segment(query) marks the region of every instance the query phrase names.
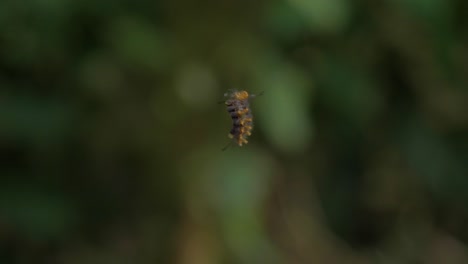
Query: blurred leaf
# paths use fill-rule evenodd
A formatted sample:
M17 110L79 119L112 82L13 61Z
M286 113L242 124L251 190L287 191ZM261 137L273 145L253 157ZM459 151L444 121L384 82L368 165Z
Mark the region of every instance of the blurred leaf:
M331 56L325 63L319 91L321 98L326 105L341 115L351 120L354 124L359 125L370 120L375 117L382 105L382 97L372 77L365 71L352 66L346 62L336 59Z
M279 0L280 1L275 1L270 5L268 7L266 17L265 19L269 30L270 30L277 36L285 40L292 40L301 33L309 30L307 22L303 17L301 17L300 13L289 4L285 1Z
M22 186L23 184L16 184L14 185L3 185L0 191L0 218L9 226L13 227L17 233L25 235L30 239L37 240L43 240L63 238L68 232L72 231L72 227L77 222L75 209L71 203L61 196L52 194L35 188Z
M408 120L409 124L404 135L404 145L409 164L416 170L423 181L429 188L435 196L448 202L466 203L468 200L468 194L465 187L468 186L468 178L465 176L468 169L463 159L457 156L444 139L427 126L423 124L421 120L413 117Z
M7 100L3 101L0 105L0 122L2 125L0 128L0 135L5 138L13 139L27 142L31 144L38 144L58 142L69 136L75 116L74 116L72 108L68 105L53 100L47 101L38 100L32 97L22 96L9 96Z
M343 30L348 24L351 14L351 4L345 0L289 0L288 2L299 12L302 14L303 18L307 20L309 24L314 31L330 33L337 33Z
M255 99L252 103L253 110L258 112L258 124L273 144L283 151L288 152L300 152L306 148L313 137L313 124L311 122L311 118L308 114L308 108L310 104L310 83L300 70L291 65L275 66L271 65L265 66L259 76L258 85L259 89L265 91L263 96Z
M172 51L169 36L156 28L155 26L138 17L122 17L112 21L109 30L109 41L117 56L122 57L127 63L142 67L147 67L152 70L159 71L165 70L169 65Z
M398 0L398 3L403 7L420 18L424 21L428 23L429 26L435 26L440 25L447 24L452 15L452 1L440 0Z

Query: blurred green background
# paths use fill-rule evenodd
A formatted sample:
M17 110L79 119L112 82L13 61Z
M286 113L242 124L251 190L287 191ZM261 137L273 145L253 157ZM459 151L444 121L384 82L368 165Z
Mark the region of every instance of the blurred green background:
M180 0L170 1L100 0L1 0L0 13L0 263L120 264L141 263L209 264L220 263L324 263L329 264L388 263L468 263L468 33L468 2L464 0L268 0L254 1ZM217 103L231 87L265 95L251 101L255 126L249 145L220 151L229 141L230 120L224 106Z

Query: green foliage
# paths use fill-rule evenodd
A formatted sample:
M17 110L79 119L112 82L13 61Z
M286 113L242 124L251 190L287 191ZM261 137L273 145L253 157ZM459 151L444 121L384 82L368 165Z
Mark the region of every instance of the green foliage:
M467 5L461 0L358 1L328 0L220 1L136 1L4 0L0 2L0 240L0 263L374 263L468 263L465 246L468 192L468 115L467 41L466 30ZM228 88L264 94L250 101L255 125L249 144L222 152L231 124L224 105L217 103Z

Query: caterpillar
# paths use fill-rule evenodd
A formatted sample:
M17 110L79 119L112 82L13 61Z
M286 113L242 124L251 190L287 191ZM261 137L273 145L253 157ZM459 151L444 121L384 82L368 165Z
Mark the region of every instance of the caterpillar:
M239 146L241 146L248 143L247 137L251 135L253 128L253 116L250 109L249 98L254 98L263 94L263 92L257 95L251 94L244 90L240 91L235 90L231 90L223 95L228 99L223 103L227 106L227 110L232 120L232 127L228 136L229 138L233 139L223 150L223 151L227 149L233 141Z

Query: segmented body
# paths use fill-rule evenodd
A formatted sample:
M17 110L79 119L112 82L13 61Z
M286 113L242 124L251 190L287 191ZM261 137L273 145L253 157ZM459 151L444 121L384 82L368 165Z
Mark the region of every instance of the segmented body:
M234 139L236 143L240 146L248 143L247 137L251 135L251 132L253 128L253 118L250 107L248 99L253 97L256 95L251 95L246 91L237 91L235 90L230 93L225 94L228 98L225 102L226 107L227 105L227 110L231 117L233 125L229 134L228 137Z

